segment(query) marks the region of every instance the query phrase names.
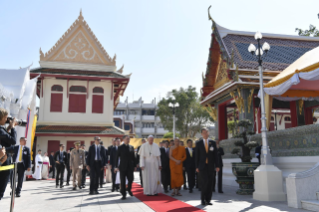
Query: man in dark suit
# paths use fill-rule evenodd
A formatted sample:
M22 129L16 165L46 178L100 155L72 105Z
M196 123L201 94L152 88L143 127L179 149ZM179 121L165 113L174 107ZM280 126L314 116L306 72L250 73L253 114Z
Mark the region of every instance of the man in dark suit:
M87 164L87 168L90 173L90 195L99 194L98 189L98 181L100 173L102 169L106 168L106 163L107 159L105 154L106 152L104 147L100 145L100 137L96 136L94 138L94 144L91 145L88 152Z
M6 148L7 153L9 153L13 154L13 160L16 164L17 162L17 168L18 182L16 190L16 197L20 197L22 195L20 195L22 187L24 176L24 174L26 170L30 171L31 169L31 157L30 150L29 148L25 146L26 142L26 138L25 137L21 137L20 140L20 144L21 145L13 146Z
M49 157L50 165L50 169L49 173L53 172L52 178L55 178L55 164L54 155L54 151L52 151Z
M103 150L101 148L101 151L104 151L103 153L105 156L105 158L103 164L105 164L103 168L104 169L101 169L99 177L100 183L100 188L102 188L104 183L105 171L106 167L107 169L106 165L108 162L108 151L103 145L103 141L100 141L100 146L105 148L103 148Z
M67 154L64 150L64 145L62 144L60 144L60 150L56 152L54 156L54 160L56 161L56 167L57 171L56 180L56 188L58 188L59 184L59 178L60 180L60 188L63 188L63 177L64 173L65 165L67 162Z
M201 134L203 138L196 142L195 155L195 162L196 172L198 172L200 177L201 189L201 204L204 205L212 205L211 201L212 195L212 180L215 169L215 167L217 172L219 171L220 167L217 154L217 149L215 141L211 140L208 138L209 134L208 130L206 128L202 128L201 130Z
M16 136L17 136L16 132L14 128L16 126L16 122L15 119L11 121L7 129L6 129L2 126L5 125L6 121L7 121L8 113L5 109L1 108L0 109L0 143L2 147L9 147L16 144ZM1 171L0 178L0 200L1 200L3 196L10 177L11 170L4 170L6 171ZM0 165L2 166L11 165L11 156L7 154L7 160Z
M160 155L162 167L161 172L161 177L162 183L164 190L165 193L168 193L168 187L170 184L170 169L169 162L170 160L169 155L169 151L170 151L168 147L169 145L168 141L163 141L163 146L164 147L160 148L161 156Z
M223 164L222 157L224 154L223 148L219 146L219 141L217 140L216 139L217 153L220 166L220 169L218 173L218 191L219 193L223 193L222 188L222 177L223 171L222 173ZM213 183L213 192L215 191L216 179L216 171L214 172Z
M107 150L108 150L109 155L110 155L113 147L115 147L116 139L118 138L113 138L112 141L112 145L109 146Z
M118 149L116 160L116 171L120 171L120 177L121 185L120 183L121 188L122 200L126 200L126 178L128 182L128 186L127 189L130 196L133 196L133 193L131 191L132 184L134 177L134 172L136 165L136 160L135 156L134 147L130 145L129 146L130 138L127 134L123 138L124 144L121 145ZM120 164L118 164L119 158L120 160Z
M65 166L66 166L67 174L66 186L67 186L71 185L69 183L72 170L70 168L70 153L74 148L75 147L71 147L67 152L67 158Z
M114 144L115 144L114 147L112 147L110 155L110 166L112 177L112 192L116 191L114 190L118 191L119 187L116 183L115 185L116 175L115 169L116 165L116 160L118 148L120 144L121 140L122 139L116 138L116 140Z
M189 189L189 193L193 193L193 189L195 184L195 152L193 148L193 141L190 139L188 139L187 142L186 155L186 159L183 163L184 168L187 174L188 184Z
M83 166L82 173L82 188L86 188L85 187L87 172L86 166ZM85 150L85 144L82 144L81 146L81 150L82 148L85 152L85 160L87 164L87 162L88 151Z
M137 166L135 167L139 168L140 157L138 153L139 153L140 147L146 142L146 140L144 137L141 142L142 142L142 145L140 145L137 149L136 156L136 160ZM143 187L143 184L142 171L143 170L139 169L140 177L141 186Z

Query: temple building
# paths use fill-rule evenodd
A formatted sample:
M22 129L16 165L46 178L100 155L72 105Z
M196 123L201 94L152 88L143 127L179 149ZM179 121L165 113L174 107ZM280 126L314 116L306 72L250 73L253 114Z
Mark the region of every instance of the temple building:
M113 117L113 111L116 107L128 84L130 79L130 75L123 75L123 66L118 69L116 65L116 56L110 57L92 31L80 12L80 14L76 20L51 49L45 54L40 50L40 67L31 70L30 74L31 78L38 77L37 84L37 95L40 99L39 117L36 130L36 149L40 149L43 151L57 151L59 148L59 144L64 144L67 149L74 146L74 141L80 141L88 147L93 141L94 136L100 136L105 146L110 145L112 137L119 137L129 133L124 130L114 126Z
M259 85L258 62L254 55L248 52L248 47L250 43L257 44L253 32L237 31L227 29L219 25L211 18L213 31L209 51L206 73L203 76L202 99L201 104L209 107L216 120L216 137L220 140L227 139L229 134L227 131L227 122L235 119L250 119L254 125L254 129L249 130L259 133L261 128L260 117L261 117L260 102L258 97ZM263 61L263 78L265 83L270 81L301 56L307 52L319 46L319 38L299 36L272 34L263 33L263 42L269 42L271 49ZM271 131L311 124L317 122L318 113L315 113L315 109L319 106L319 102L315 101L283 101L279 98L274 98L269 101L266 100L266 106L270 111L268 119L267 128ZM235 118L233 114L237 114Z
M223 171L223 185L238 186L232 168L232 163L241 161L237 154L232 154L232 150L236 147L235 143L240 138L234 138L228 127L230 121L248 119L254 124L248 131L256 133L248 137L249 141L255 141L261 144L261 117L260 100L258 96L259 88L259 75L257 58L248 51L248 47L252 42L255 46L257 42L254 38L255 32L229 30L219 25L209 16L212 23L212 31L206 71L202 74L203 84L201 91L202 100L201 104L205 106L215 121L215 136L219 141L225 152L223 159L224 166ZM314 81L306 82L300 79L300 84L293 85L290 89L276 96L272 96L266 92L265 101L267 124L267 136L273 162L282 172L284 183L284 191L286 191L286 179L290 174L304 171L313 167L319 160L319 140L318 133L319 129L318 120L319 94L318 82ZM264 33L261 42L270 43L270 49L263 61L263 77L265 89L272 89L271 87L280 85L284 82L290 82L289 78L282 76L276 80L283 71L289 71L289 77L298 76L298 69L290 73L289 67L296 61L307 54L319 52L319 37L296 36ZM254 147L251 151L252 162L257 162ZM319 63L313 62L313 67L317 67Z

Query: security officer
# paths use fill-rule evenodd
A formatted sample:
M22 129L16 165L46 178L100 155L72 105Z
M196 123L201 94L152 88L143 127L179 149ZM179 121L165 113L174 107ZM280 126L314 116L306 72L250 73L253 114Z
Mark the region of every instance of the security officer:
M8 113L5 109L1 108L0 109L0 143L2 147L9 147L16 144L16 136L17 136L16 132L14 128L16 126L16 122L15 119L12 120L6 130L4 127L3 127L7 121ZM7 186L9 179L11 170L5 170L0 172L0 200L1 200L3 196ZM1 166L11 165L11 160L12 160L10 155L8 155L6 161L1 164Z
M78 181L78 186L81 190L82 188L82 172L83 166L86 166L85 153L85 151L81 149L80 148L81 143L78 141L74 143L75 145L75 149L73 149L70 153L70 169L72 170L73 186L73 190L76 190L76 177Z

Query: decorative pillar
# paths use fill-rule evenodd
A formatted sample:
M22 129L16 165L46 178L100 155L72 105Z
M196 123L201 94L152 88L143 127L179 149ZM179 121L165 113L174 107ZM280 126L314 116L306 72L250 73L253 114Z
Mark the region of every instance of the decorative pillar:
M296 127L298 126L297 121L297 108L296 101L290 101L290 107L291 123L291 127Z
M218 105L218 137L220 141L226 139L227 139L227 123L226 108L226 104L224 103Z

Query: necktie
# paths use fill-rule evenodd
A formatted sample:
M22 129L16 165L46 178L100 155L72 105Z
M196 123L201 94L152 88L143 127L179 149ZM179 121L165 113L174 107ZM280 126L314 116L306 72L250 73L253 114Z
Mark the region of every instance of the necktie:
M100 153L99 146L97 146L97 160L100 160Z
M193 150L189 149L190 156L192 157L192 151Z
M22 160L22 148L24 147L20 146L19 158L19 162L23 161Z
M204 140L205 141L205 145L206 153L208 153L208 141ZM206 157L206 164L208 164L208 157Z

